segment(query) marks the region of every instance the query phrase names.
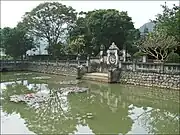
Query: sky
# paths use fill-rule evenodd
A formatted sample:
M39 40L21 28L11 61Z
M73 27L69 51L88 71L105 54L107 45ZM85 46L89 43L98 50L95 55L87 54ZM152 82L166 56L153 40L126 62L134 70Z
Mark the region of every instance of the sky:
M132 17L132 21L134 22L135 29L140 27L144 24L148 22L149 22L150 19L154 19L156 14L161 13L162 13L162 9L160 5L164 4L165 1L115 1L67 1L62 1L58 1L68 6L71 6L79 12L82 11L88 11L96 9L116 9L120 11L127 11L129 16ZM6 27L14 27L16 26L18 22L22 20L22 16L27 12L31 11L34 8L39 4L44 2L46 1L9 1L1 0L1 28ZM172 8L173 4L179 5L179 1L167 1L167 5Z

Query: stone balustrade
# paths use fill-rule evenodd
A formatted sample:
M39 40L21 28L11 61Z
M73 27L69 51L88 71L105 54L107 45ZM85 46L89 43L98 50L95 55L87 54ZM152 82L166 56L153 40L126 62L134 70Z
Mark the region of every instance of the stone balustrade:
M122 65L122 70L124 71L128 71L126 70L131 71L146 72L164 73L171 74L180 74L180 63L142 63L138 62L140 63L132 62L123 62Z

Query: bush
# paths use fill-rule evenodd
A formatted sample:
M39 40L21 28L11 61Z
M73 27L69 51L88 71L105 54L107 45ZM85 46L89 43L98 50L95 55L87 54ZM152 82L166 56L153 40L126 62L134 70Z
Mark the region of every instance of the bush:
M172 52L168 55L167 60L167 62L172 63L180 63L180 58L179 54Z
M133 56L135 58L139 58L145 54L143 53L139 51L139 52L134 53Z

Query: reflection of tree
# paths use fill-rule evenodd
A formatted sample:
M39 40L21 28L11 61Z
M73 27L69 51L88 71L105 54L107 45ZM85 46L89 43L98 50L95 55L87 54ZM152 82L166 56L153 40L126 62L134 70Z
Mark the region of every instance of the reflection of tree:
M86 113L91 112L93 113L94 117L93 119L87 119L86 122L93 131L96 134L101 133L101 134L105 133L109 134L111 133L115 134L122 133L124 134L128 132L130 129L132 125L132 121L128 116L128 107L127 105L124 109L121 104L118 105L118 109L116 112L112 112L109 108L108 104L107 103L107 99L103 99L104 101L103 103L99 101L104 97L99 96L101 95L91 93L87 98L87 96L83 94L75 95L69 95L68 98L72 108L72 111L74 111L83 115Z
M139 124L143 126L143 127L149 131L149 133L156 134L178 134L179 132L179 114L174 114L174 115L168 112L162 111L158 109L151 109L146 111L145 111L136 118L135 120L137 120Z
M129 105L132 104L135 106L143 107L144 109L143 113L140 115L135 119L133 119L134 123L137 119L139 123L140 124L141 123L145 129L146 129L151 133L159 134L160 133L166 133L175 134L179 133L179 118L178 118L180 115L177 113L179 109L179 105L178 101L179 97L179 93L175 92L171 92L164 90L150 90L147 88L140 88L131 86L130 90L126 85L126 88L118 85L112 85L110 90L108 90L108 87L104 88L106 87L99 86L99 88L93 84L91 86L92 91L97 94L99 93L100 97L100 102L103 103L105 102L104 100L107 99L107 104L111 109L114 103L114 105L118 104L118 111L119 109L121 104L125 103L124 107L122 105L122 109L123 108ZM147 107L152 107L152 109L150 110L146 110L145 108ZM116 104L116 99L118 99L117 103ZM105 97L103 101L102 97ZM129 112L131 108L129 108ZM129 115L131 114L130 112Z
M65 112L62 106L64 101L59 97L57 92L53 91L51 91L51 98L50 98L44 103L39 104L39 107L35 109L27 106L24 104L17 104L7 101L9 100L4 100L6 101L2 103L3 111L9 114L12 114L13 112L20 113L21 117L25 119L26 123L29 128L29 129L38 134L42 133L45 134L59 134L72 133L75 129L76 131L76 125L77 121L74 116L77 116L71 114L70 108L66 111Z
M134 121L138 121L141 127L143 127L151 133L178 133L178 116L177 112L179 106L177 102L176 94L167 93L163 91L151 91L144 88L143 89L131 87L131 88L121 86L117 85L106 85L108 86L98 84L94 85L84 83L77 86L88 86L90 90L88 94L84 93L68 95L68 100L62 98L62 96L58 95L58 92L51 90L50 93L50 98L44 103L39 103L39 107L37 104L35 109L29 107L24 104L17 104L10 102L5 98L2 105L3 111L4 111L10 114L14 112L19 113L23 119L24 118L30 130L38 134L42 133L45 134L60 134L73 133L76 129L77 124L83 125L87 125L91 128L94 133L108 133L112 133L116 134L121 133L125 134L130 131ZM7 97L14 94L19 94L29 92L33 92L28 90L26 86L22 86L22 84L16 84L12 86L8 86L8 89L2 94ZM134 107L144 108L143 113L139 115L136 119L132 119L129 117L130 113L130 108L128 108L132 103ZM53 83L49 83L48 89L57 89L63 86ZM93 118L89 119L84 115L89 112L93 114ZM39 88L37 82L33 82L38 86L34 88ZM153 108L151 110L145 109L149 107ZM158 99L158 95L160 95Z

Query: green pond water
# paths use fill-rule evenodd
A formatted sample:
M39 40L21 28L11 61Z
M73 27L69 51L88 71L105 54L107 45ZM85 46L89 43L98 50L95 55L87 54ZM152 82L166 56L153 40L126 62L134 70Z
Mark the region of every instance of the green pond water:
M72 94L65 95L60 98L58 97L58 93L54 91L62 87L66 87L68 86L59 84L60 81L71 80L75 80L75 78L70 77L36 73L32 72L9 72L5 73L1 73L1 90L1 134L85 134L140 134L179 134L179 120L180 116L179 109L179 91L151 88L114 84L105 84L96 82L84 81L82 83L72 86L85 87L89 87L88 91L84 93ZM32 107L24 103L14 103L9 101L9 96L16 94L22 94L36 92L36 91L47 93L52 92L53 98L47 102L35 107ZM92 117L87 117L87 113L91 113Z

